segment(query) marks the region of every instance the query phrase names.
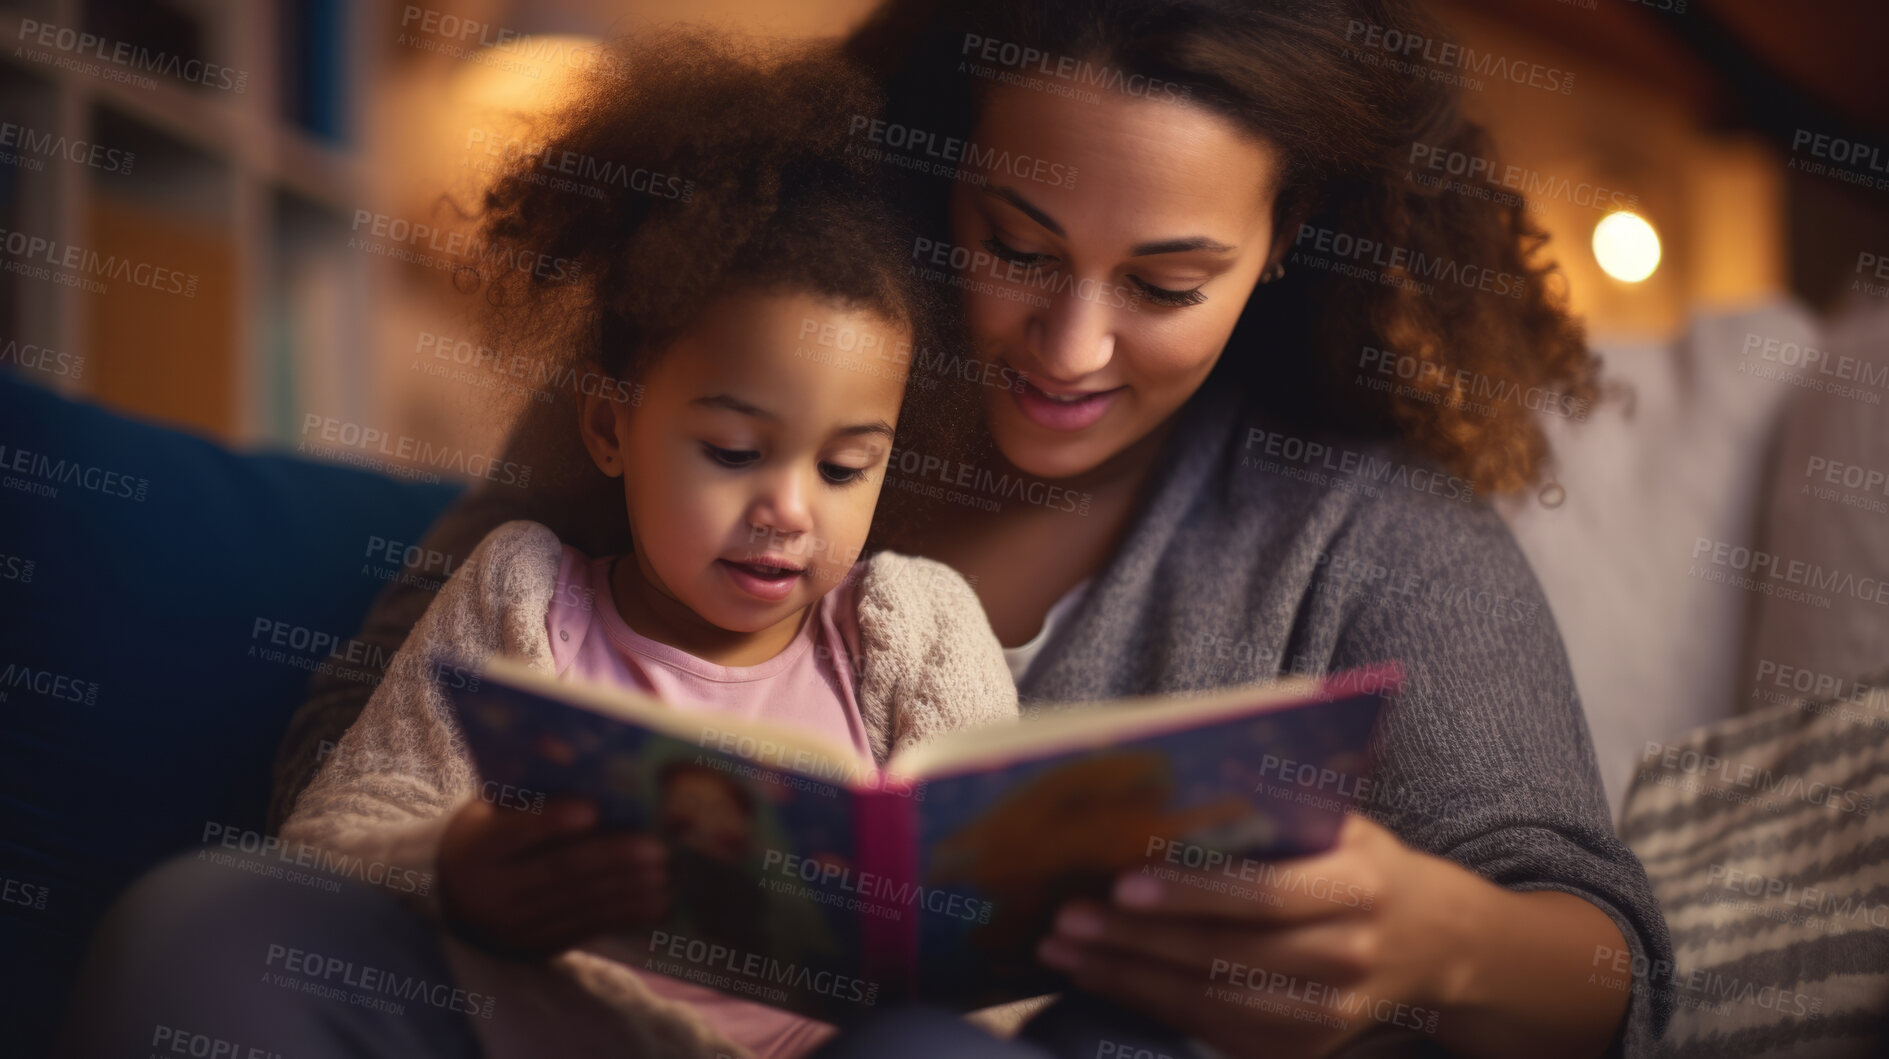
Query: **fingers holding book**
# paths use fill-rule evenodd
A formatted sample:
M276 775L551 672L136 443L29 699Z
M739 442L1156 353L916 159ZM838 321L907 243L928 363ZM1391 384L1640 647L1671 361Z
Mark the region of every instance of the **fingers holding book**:
M553 799L539 813L505 810L481 800L470 801L455 813L442 840L439 856L442 907L452 928L484 947L510 955L537 956L562 951L604 933L650 926L663 918L670 904L669 854L663 842L648 835L620 832L598 834L596 806L580 799Z

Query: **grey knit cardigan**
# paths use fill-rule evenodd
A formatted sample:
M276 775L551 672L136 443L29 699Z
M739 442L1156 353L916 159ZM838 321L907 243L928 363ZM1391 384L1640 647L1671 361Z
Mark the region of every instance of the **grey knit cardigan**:
M1589 900L1611 916L1631 951L1631 967L1671 966L1671 942L1642 865L1615 834L1564 645L1527 561L1497 513L1455 481L1395 446L1314 441L1288 435L1254 418L1239 393L1210 381L1185 404L1122 544L1035 660L1018 688L1024 711L1072 701L1197 689L1396 660L1408 675L1405 692L1380 729L1366 811L1415 848L1448 858L1512 890L1559 890ZM313 767L319 741L334 739L359 712L366 689L322 682L294 721L278 765L277 806L289 804ZM528 504L487 491L469 497L443 519L427 543L462 555L497 523L522 516L549 523L566 541L608 533L545 510L549 494L535 485ZM1670 979L1635 975L1628 1016L1614 1054L1646 1055L1664 1028L1674 1003ZM362 638L397 642L427 602L396 591L383 599ZM569 412L546 404L547 437L566 435ZM549 466L581 453L536 453ZM1596 954L1596 971L1616 965L1608 954Z

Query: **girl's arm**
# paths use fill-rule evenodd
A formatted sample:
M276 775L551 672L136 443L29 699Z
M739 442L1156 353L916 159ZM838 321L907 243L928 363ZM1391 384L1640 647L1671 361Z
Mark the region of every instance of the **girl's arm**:
M433 649L444 647L473 662L498 652L550 671L552 664L545 616L555 581L562 546L547 527L523 521L506 523L487 536L447 582L398 652L358 721L341 737L283 826L283 837L392 867L421 872L430 883L440 842L452 810L475 795L475 775L440 680L456 679L455 673L434 674L427 663Z
M858 697L875 758L882 763L897 750L955 729L1012 720L1018 716L1017 694L1000 645L971 586L954 569L933 559L883 552L873 556L860 586L856 609Z
M494 529L512 520L529 520L547 525L559 539L593 555L621 551L628 532L620 482L596 473L571 424L577 416L577 394L560 390L551 402L530 402L507 440L503 459L530 471L529 488L487 481L474 484L438 518L420 543L426 555L436 557L405 569L411 577L391 582L374 603L355 639L375 647L382 660L396 654L436 595L430 586L455 570ZM312 679L307 700L294 713L277 754L269 818L272 829L280 827L333 746L360 715L371 697L373 686L348 677L318 673Z

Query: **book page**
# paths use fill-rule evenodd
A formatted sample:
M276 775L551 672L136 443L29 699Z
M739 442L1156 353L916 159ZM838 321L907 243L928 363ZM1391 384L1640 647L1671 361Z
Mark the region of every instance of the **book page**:
M1081 747L1203 725L1225 717L1296 703L1317 694L1322 682L1313 676L1293 676L1276 681L1192 694L1126 698L1103 703L1077 704L1025 717L1016 724L988 726L954 732L897 755L888 764L888 771L907 778L918 779L986 768Z

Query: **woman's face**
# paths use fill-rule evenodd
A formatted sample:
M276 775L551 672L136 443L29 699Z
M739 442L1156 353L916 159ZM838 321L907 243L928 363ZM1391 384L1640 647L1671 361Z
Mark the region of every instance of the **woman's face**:
M1003 455L1020 470L1045 478L1067 478L1092 470L1151 434L1193 393L1214 366L1274 246L1272 211L1278 162L1275 148L1204 108L1104 92L1100 100L1068 97L1023 87L1003 86L990 90L963 157L982 181L959 179L952 200L952 247L922 251L916 264L956 269L976 353L1026 376L1025 386L986 388L990 429Z

